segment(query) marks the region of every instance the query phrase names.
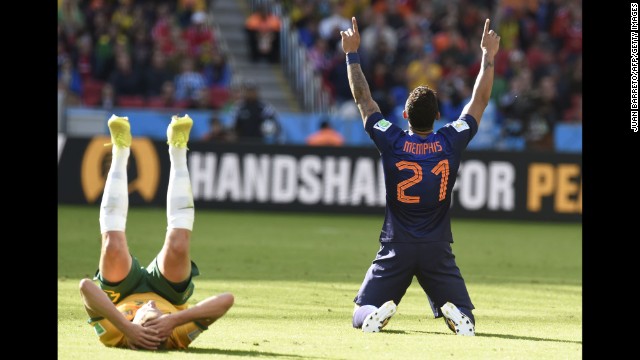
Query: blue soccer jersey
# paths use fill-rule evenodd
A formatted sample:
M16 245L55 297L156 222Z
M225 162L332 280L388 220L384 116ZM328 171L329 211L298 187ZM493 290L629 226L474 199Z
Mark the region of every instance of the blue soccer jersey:
M469 114L461 115L459 119L447 124L436 132L433 132L424 138L416 134L406 131L386 120L379 111L367 117L365 129L380 152L385 177L386 197L385 219L380 236L380 242L427 242L446 241L453 242L450 221L451 192L455 183L462 153L477 132L477 121Z

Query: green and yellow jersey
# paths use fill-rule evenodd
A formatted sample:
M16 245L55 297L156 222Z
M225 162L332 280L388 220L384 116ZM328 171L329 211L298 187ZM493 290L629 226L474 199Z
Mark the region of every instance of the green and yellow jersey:
M146 292L132 294L124 298L115 305L120 312L130 321L133 320L137 311L150 300L154 300L158 309L164 314L169 314L184 310L189 306L186 303L182 305L174 305L154 292ZM161 346L162 349L170 350L177 349L186 349L191 342L204 331L208 328L196 322L191 322L175 328L170 336ZM116 347L129 348L129 345L123 333L119 330L108 320L102 317L89 319L88 323L92 326L103 344L110 347Z

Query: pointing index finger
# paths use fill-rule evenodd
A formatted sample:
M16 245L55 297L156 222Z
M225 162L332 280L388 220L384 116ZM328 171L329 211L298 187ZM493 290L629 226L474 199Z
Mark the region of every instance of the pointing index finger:
M487 18L485 22L484 28L484 32L485 34L489 32L490 21L491 20Z
M353 29L355 33L358 33L358 27L355 15L353 18L352 16L352 21Z

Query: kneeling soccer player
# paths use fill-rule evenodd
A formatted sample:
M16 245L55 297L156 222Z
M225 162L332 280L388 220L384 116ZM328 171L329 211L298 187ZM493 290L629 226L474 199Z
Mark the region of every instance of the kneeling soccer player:
M378 105L373 99L361 67L358 52L360 38L356 18L352 17L352 28L340 32L343 50L346 55L348 79L352 94L361 114L364 128L380 153L385 180L386 200L385 218L379 236L380 247L354 299L352 326L366 332L379 332L396 312L396 308L415 276L426 295L435 318L444 317L446 325L457 335L475 336L475 318L472 312L474 307L452 250L453 237L450 218L451 196L460 165L463 152L476 133L491 94L494 74L494 59L499 47L500 36L490 29L490 20L486 18L480 46L482 50L482 65L477 77L469 103L464 107L458 119L434 132L434 123L440 116L436 92L427 85L414 87L406 101L402 117L408 121L409 129L405 130L385 119Z

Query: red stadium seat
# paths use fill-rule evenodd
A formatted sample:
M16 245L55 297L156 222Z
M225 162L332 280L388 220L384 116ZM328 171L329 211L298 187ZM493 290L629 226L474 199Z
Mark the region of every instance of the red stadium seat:
M102 87L104 86L104 82L97 80L91 79L87 79L83 84L82 101L85 106L95 106L99 104L102 94Z
M172 104L169 106L166 104L162 97L158 96L154 97L152 97L148 99L146 103L146 107L151 108L159 108L163 109L170 108L181 109L186 108L188 107L188 103L184 101L176 101Z
M145 105L145 101L143 97L141 96L127 96L121 95L123 96L118 96L116 99L116 105L120 107L144 107Z
M150 108L163 108L164 106L164 102L162 98L158 96L156 97L150 97L147 101L146 106Z
M217 86L210 87L211 104L214 109L219 109L223 107L229 100L231 95L229 90L223 87Z

